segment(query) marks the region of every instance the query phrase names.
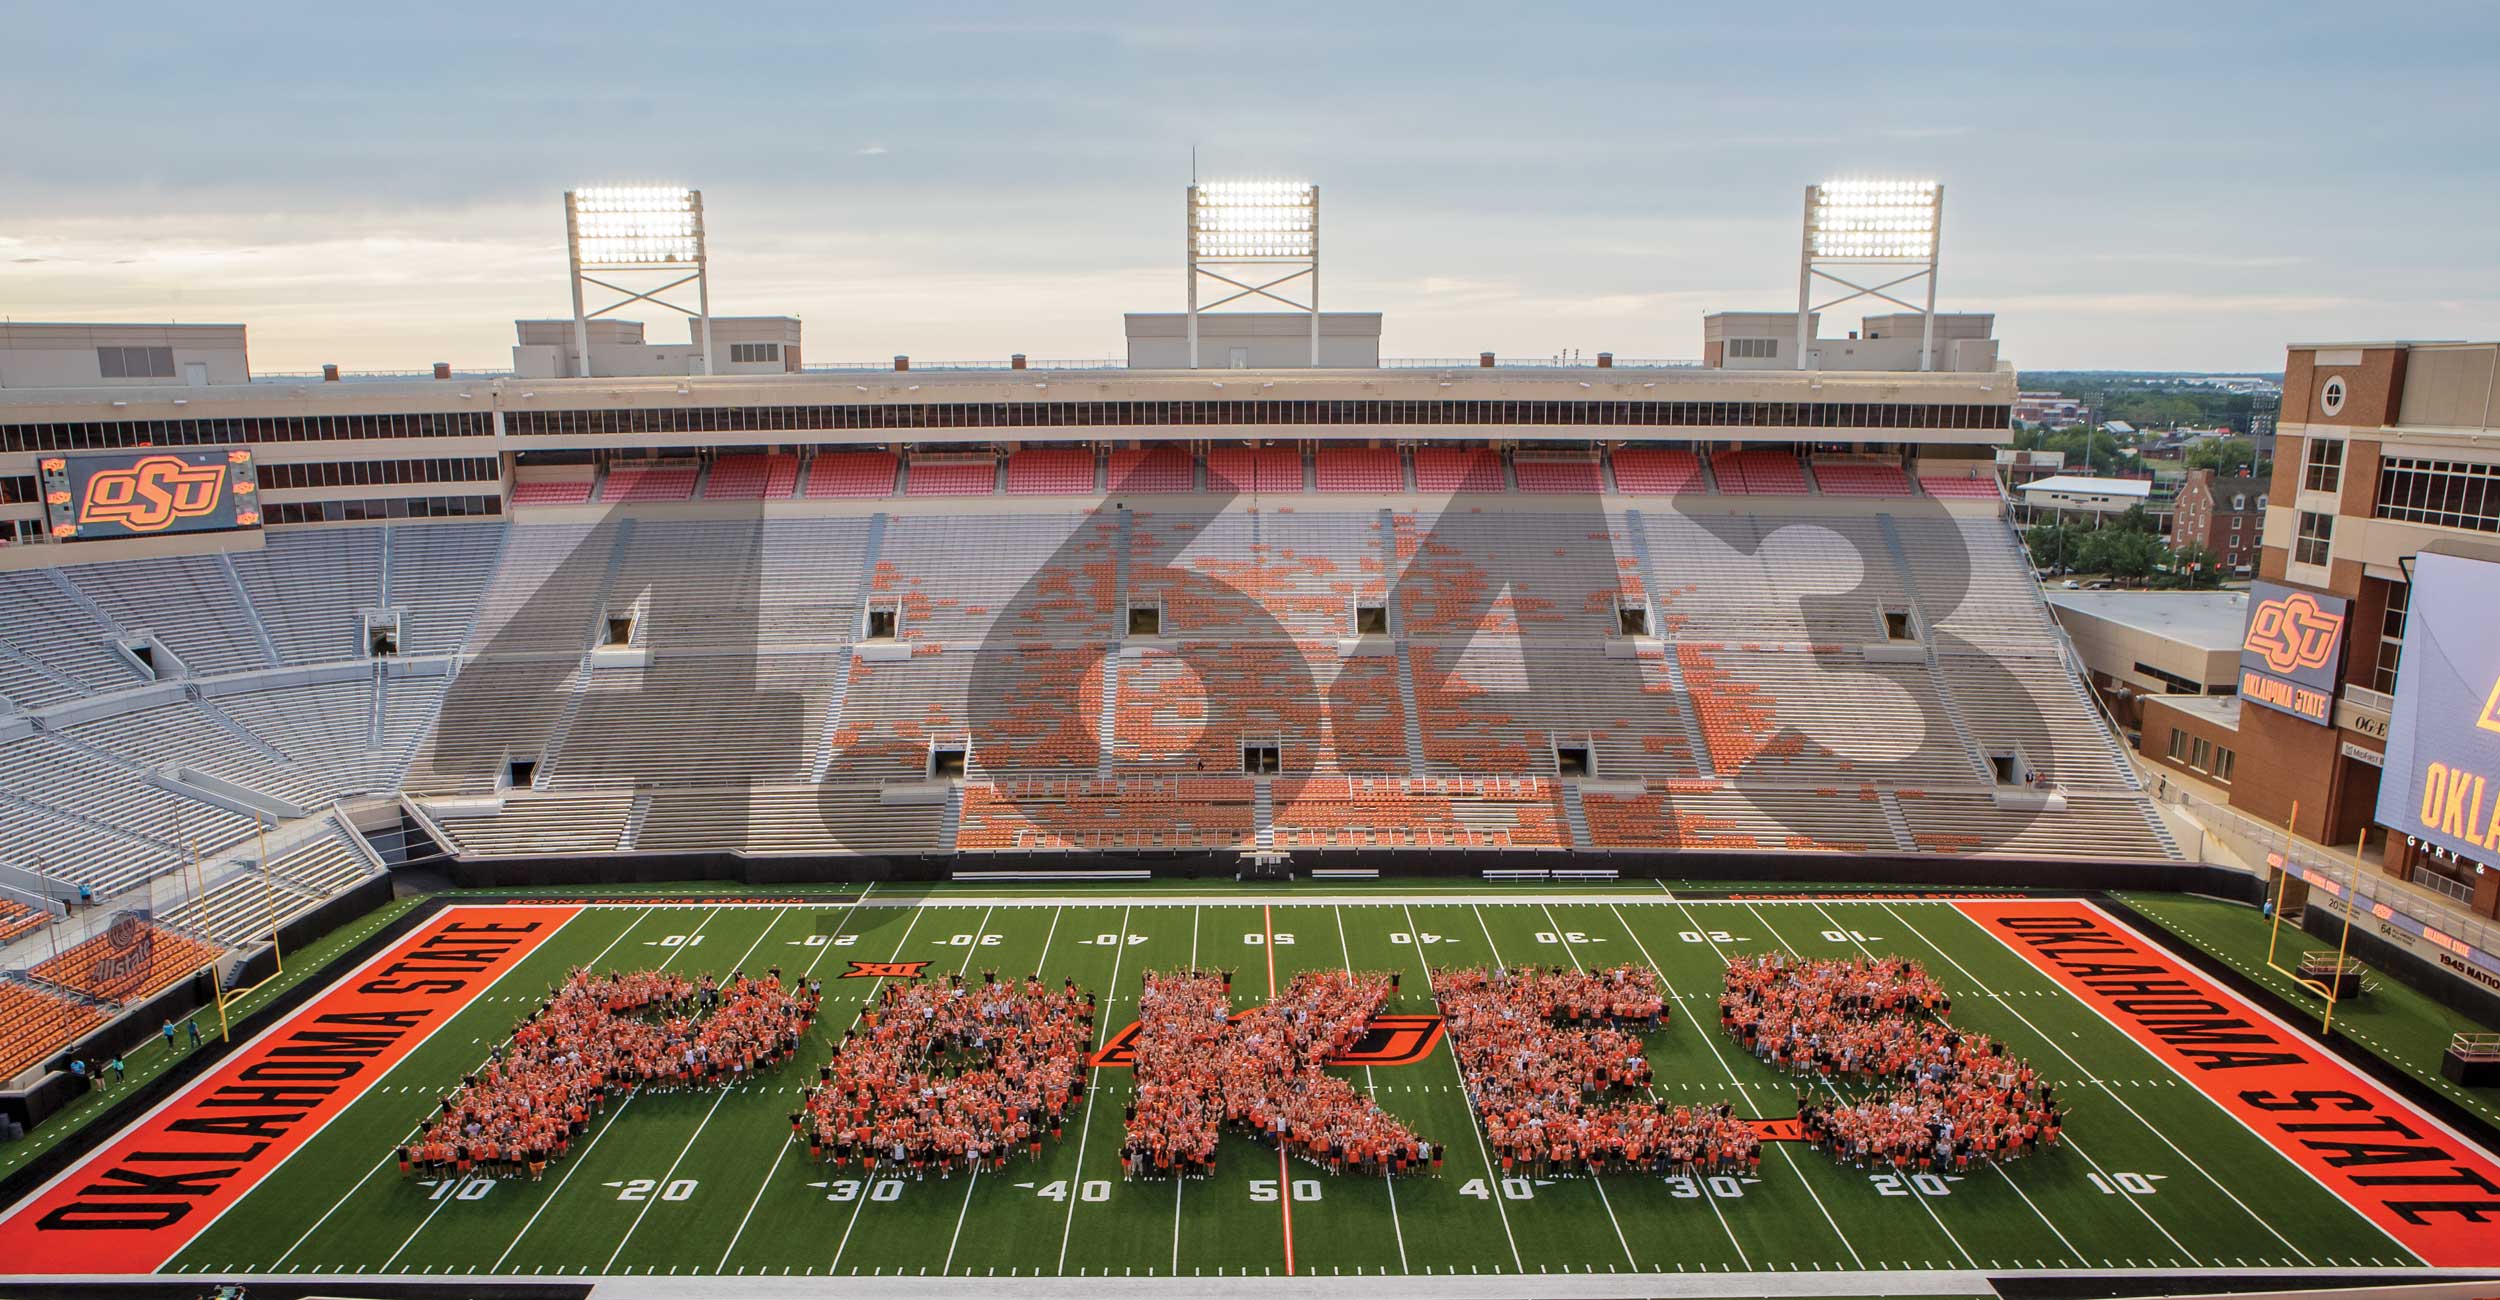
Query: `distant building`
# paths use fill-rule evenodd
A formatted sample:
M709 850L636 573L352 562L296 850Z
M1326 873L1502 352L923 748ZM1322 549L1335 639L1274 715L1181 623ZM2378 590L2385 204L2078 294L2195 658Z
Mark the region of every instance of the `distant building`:
M2056 426L2089 422L2091 408L2078 398L2052 392L2027 392L2019 392L2013 407L2013 419L2029 423Z
M2122 513L2131 507L2148 504L2153 487L2151 479L2110 478L2075 475L2056 475L2022 484L2019 489L2028 510L2062 513L2071 511L2094 515Z
M245 326L238 324L148 324L0 323L0 388L167 386L201 387L250 382Z
M2252 572L2261 548L2264 516L2267 505L2267 485L2252 477L2218 478L2211 468L2190 469L2176 497L2171 538L2175 547L2202 546L2216 553L2225 574L2244 575Z
M2236 694L2241 648L2247 616L2245 592L2052 591L2046 597L2084 662L2087 675L2128 728L2140 726L2144 696L2227 696Z

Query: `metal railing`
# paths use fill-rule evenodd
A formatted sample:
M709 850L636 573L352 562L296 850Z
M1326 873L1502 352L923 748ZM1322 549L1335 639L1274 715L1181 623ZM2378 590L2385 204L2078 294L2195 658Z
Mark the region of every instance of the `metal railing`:
M2409 876L2411 882L2446 896L2459 903L2470 906L2472 899L2472 891L2468 886L2422 866L2412 866Z

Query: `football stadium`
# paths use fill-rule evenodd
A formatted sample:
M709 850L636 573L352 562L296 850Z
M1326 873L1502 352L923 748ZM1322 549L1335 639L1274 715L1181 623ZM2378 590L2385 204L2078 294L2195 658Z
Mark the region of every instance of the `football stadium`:
M583 188L564 195L575 316L519 323L508 373L254 375L237 326L8 325L0 414L0 860L0 1295L577 1296L848 1294L1894 1295L2473 1294L2500 1272L2499 1043L2415 1041L2438 995L2394 951L2421 941L2479 972L2481 939L2334 861L2219 857L2115 725L2025 556L2001 466L2020 382L1986 315L1936 309L1941 186L1857 179L1808 187L1798 310L1710 314L1696 360L1381 357L1379 315L1319 309L1319 190L1279 180L1189 186L1186 311L1129 316L1127 362L805 363L796 319L711 315L702 195L677 188ZM2334 710L2345 607L2264 602L2247 642L2285 711ZM644 310L695 284L685 345L653 342L598 295ZM1900 308L1826 337L1823 292Z

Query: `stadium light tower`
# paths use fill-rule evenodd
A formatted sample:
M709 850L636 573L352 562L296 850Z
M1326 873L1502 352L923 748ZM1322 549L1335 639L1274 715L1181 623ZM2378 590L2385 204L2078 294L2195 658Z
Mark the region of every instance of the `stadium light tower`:
M585 187L566 191L565 202L577 355L583 378L592 375L587 321L639 301L684 314L696 325L704 375L714 374L714 363L702 197L700 190L663 186ZM626 296L596 311L585 311L584 285L592 285ZM691 309L658 296L691 283L696 286L698 307ZM602 275L619 280L636 277L646 286L640 289L602 279Z
M1320 359L1318 289L1318 196L1316 186L1306 181L1193 181L1188 190L1188 259L1187 330L1189 367L1199 368L1199 318L1202 311L1254 296L1267 298L1309 315L1310 365L1317 367ZM1201 276L1234 290L1203 305L1199 300ZM1306 276L1304 303L1272 291Z
M1810 321L1815 313L1862 297L1876 297L1922 315L1920 371L1932 370L1933 335L1943 187L1936 181L1842 180L1807 186L1797 322L1797 367L1807 368ZM1836 265L1914 268L1880 283L1862 284L1823 268ZM1810 302L1818 276L1852 291L1817 306ZM1925 306L1914 305L1889 291L1924 277ZM1871 281L1875 275L1851 271Z

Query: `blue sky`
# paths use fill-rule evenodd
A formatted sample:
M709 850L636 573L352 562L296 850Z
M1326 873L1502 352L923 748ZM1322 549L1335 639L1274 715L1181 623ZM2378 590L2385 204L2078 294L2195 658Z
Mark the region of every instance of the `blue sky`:
M260 370L506 363L513 317L566 314L560 192L570 184L650 179L700 185L710 211L716 311L803 315L809 359L1116 356L1121 311L1179 308L1181 194L1194 144L1204 176L1307 176L1323 186L1323 307L1383 311L1388 354L1698 356L1701 312L1793 306L1800 187L1829 174L1935 176L1948 185L1941 306L1996 311L2007 356L2023 367L2279 368L2287 340L2500 335L2500 157L2485 139L2500 98L2500 5L2128 5L1297 5L872 5L122 6L111 24L78 7L0 0L11 51L11 145L0 153L0 311L16 319L244 320Z

